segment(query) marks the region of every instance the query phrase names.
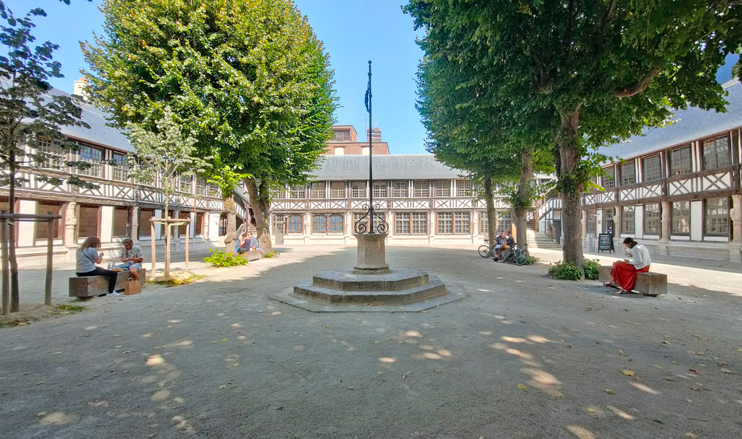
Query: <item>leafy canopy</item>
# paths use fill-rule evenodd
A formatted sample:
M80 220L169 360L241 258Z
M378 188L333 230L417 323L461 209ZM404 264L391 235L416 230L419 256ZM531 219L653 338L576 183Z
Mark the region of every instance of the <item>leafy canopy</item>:
M152 127L168 105L187 134L196 138L195 148L201 157L212 157L213 169L232 174L225 182L236 181L235 175L246 174L253 180L265 183L290 184L305 180L305 172L312 170L329 136L336 104L329 58L307 22L290 0L215 0L207 2L183 2L179 0L104 0L102 7L105 16L104 35L81 45L92 70L87 75L94 98L113 114L117 125L133 122Z

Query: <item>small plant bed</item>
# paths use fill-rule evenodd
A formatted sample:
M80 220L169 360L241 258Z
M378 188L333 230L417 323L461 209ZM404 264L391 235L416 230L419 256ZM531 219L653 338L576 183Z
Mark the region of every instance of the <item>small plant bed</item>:
M226 267L239 266L244 265L248 263L247 259L242 258L238 255L229 254L222 250L215 250L209 249L212 253L211 256L204 258L204 261L208 263L217 268Z
M19 312L9 314L4 316L0 316L0 327L11 327L28 325L43 318L58 317L83 311L87 309L85 306L66 304L62 304L54 306L48 306L40 304L21 304L21 308Z
M148 281L150 283L159 285L163 285L167 287L172 287L190 284L196 281L204 278L204 276L195 274L190 272L180 271L173 271L168 279L163 276L157 277Z
M549 274L556 279L573 280L580 280L584 279L589 280L597 280L599 276L599 269L600 265L597 260L585 260L584 269L572 263L568 262L559 261L549 268Z
M280 253L279 252L275 250L271 250L271 251L264 253L263 256L264 259L269 258L279 257L280 255Z

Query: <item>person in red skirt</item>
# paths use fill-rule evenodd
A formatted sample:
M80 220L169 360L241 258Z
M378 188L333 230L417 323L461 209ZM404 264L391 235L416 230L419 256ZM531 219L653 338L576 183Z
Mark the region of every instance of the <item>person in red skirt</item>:
M617 286L620 288L618 294L623 294L630 293L634 288L637 278L637 274L641 272L648 272L651 261L649 252L645 246L639 244L632 238L628 237L623 242L625 247L624 252L627 257L625 260L614 262L610 281L605 283L606 286Z

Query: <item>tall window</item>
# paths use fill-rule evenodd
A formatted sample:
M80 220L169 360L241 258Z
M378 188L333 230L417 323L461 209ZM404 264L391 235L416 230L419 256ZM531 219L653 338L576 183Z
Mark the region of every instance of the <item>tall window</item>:
M622 164L621 169L621 179L622 185L628 185L636 183L635 161L631 161L626 163Z
M435 197L451 197L451 183L447 179L443 181L435 181Z
M61 148L57 142L46 139L39 139L37 151L39 155L39 159L37 162L37 166L41 168L52 169L62 169L67 156L66 152Z
M87 146L81 145L78 151L79 160L90 165L89 167L79 169L80 173L85 175L99 177L103 177L102 170L103 151L100 149Z
M713 169L731 165L731 154L729 138L728 136L721 137L703 142L704 170Z
M381 182L374 182L373 187L373 196L376 198L386 198L387 196L387 183L388 182L385 181Z
M681 235L688 235L690 231L690 201L678 201L672 203L671 228L672 234Z
M437 215L437 234L453 234L453 212L438 212Z
M330 194L330 198L336 199L340 199L345 198L345 182L332 182L331 185Z
M112 153L113 169L113 179L121 181L127 181L129 176L128 163L126 159L126 155L114 152Z
M427 214L423 212L411 213L412 219L411 217L412 225L412 234L418 234L427 235L428 231L427 226Z
M287 229L287 225L286 216L282 214L274 214L273 217L273 226L276 233L286 234Z
M472 189L470 180L458 180L456 183L456 188L457 186L456 193L457 197L468 197L472 196Z
M310 194L312 199L324 199L325 197L326 188L325 182L311 182L311 189Z
M129 236L129 209L126 207L115 207L113 211L112 225L111 230L113 237L124 237Z
M306 188L303 184L299 186L295 186L291 187L290 192L290 198L293 199L302 199L306 198Z
M507 212L509 213L499 214L497 222L497 234L499 234L504 231L505 232L512 231L512 212Z
M395 213L395 234L410 234L411 226L410 222L410 218L411 214L409 213Z
M675 149L670 152L671 169L671 175L680 175L684 174L691 173L691 148L688 146L676 149Z
M659 155L654 155L643 159L643 181L647 182L654 181L662 179L662 173Z
M602 186L607 189L615 187L615 168L613 166L604 169L605 174L602 179Z
M282 187L278 188L274 188L270 189L271 200L272 199L284 199L285 197L285 189Z
M394 181L392 185L393 185L393 198L408 198L408 192L409 186L407 181Z
M470 234L470 212L456 212L454 215L455 224L454 222L454 234Z
M729 236L729 207L728 198L714 198L706 200L705 223L705 234L713 236Z
M413 197L418 198L424 198L429 197L429 181L413 181Z
M179 189L181 192L190 193L192 190L192 178L193 177L190 176L186 177L179 177Z
M332 214L328 216L328 233L344 233L344 220L343 215L339 214Z
M613 233L615 229L614 216L614 208L604 208L603 211L603 233Z
M312 220L312 233L327 233L327 216L323 214L314 214Z
M206 195L206 190L207 186L205 180L202 178L197 178L196 181L196 195L198 196L202 196L202 197Z
M487 236L488 232L488 220L489 220L488 216L486 212L480 212L479 215L479 233L484 235Z
M351 183L351 198L366 198L366 181L356 181Z
M622 233L631 234L635 233L634 207L635 206L624 206L622 209Z
M656 203L657 204L648 204L644 206L644 234L659 235L661 228L660 209L660 205Z
M209 197L213 197L217 198L221 197L220 194L220 190L218 186L212 183L208 183L210 184L207 184L207 194Z
M594 211L588 209L587 214L587 232L590 233L595 233L595 215Z
M288 234L298 234L303 233L303 219L302 215L290 215L288 219Z

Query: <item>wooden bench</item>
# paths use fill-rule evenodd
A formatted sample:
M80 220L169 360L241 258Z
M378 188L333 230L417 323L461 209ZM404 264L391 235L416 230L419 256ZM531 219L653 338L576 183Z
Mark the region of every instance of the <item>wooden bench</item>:
M82 277L73 277L69 278L69 297L88 298L97 296L108 293L108 278L105 276L84 276ZM129 278L129 274L128 269L118 273L115 290L118 291L124 290L125 284ZM146 280L146 268L139 270L140 282L143 287Z
M644 272L642 273L638 273L634 291L638 292L646 296L651 296L655 297L661 294L667 294L667 275L653 272ZM611 277L612 266L601 266L599 269L599 282L604 283L610 281Z
M262 251L256 250L251 250L240 254L241 257L246 259L250 262L262 259L263 255Z

